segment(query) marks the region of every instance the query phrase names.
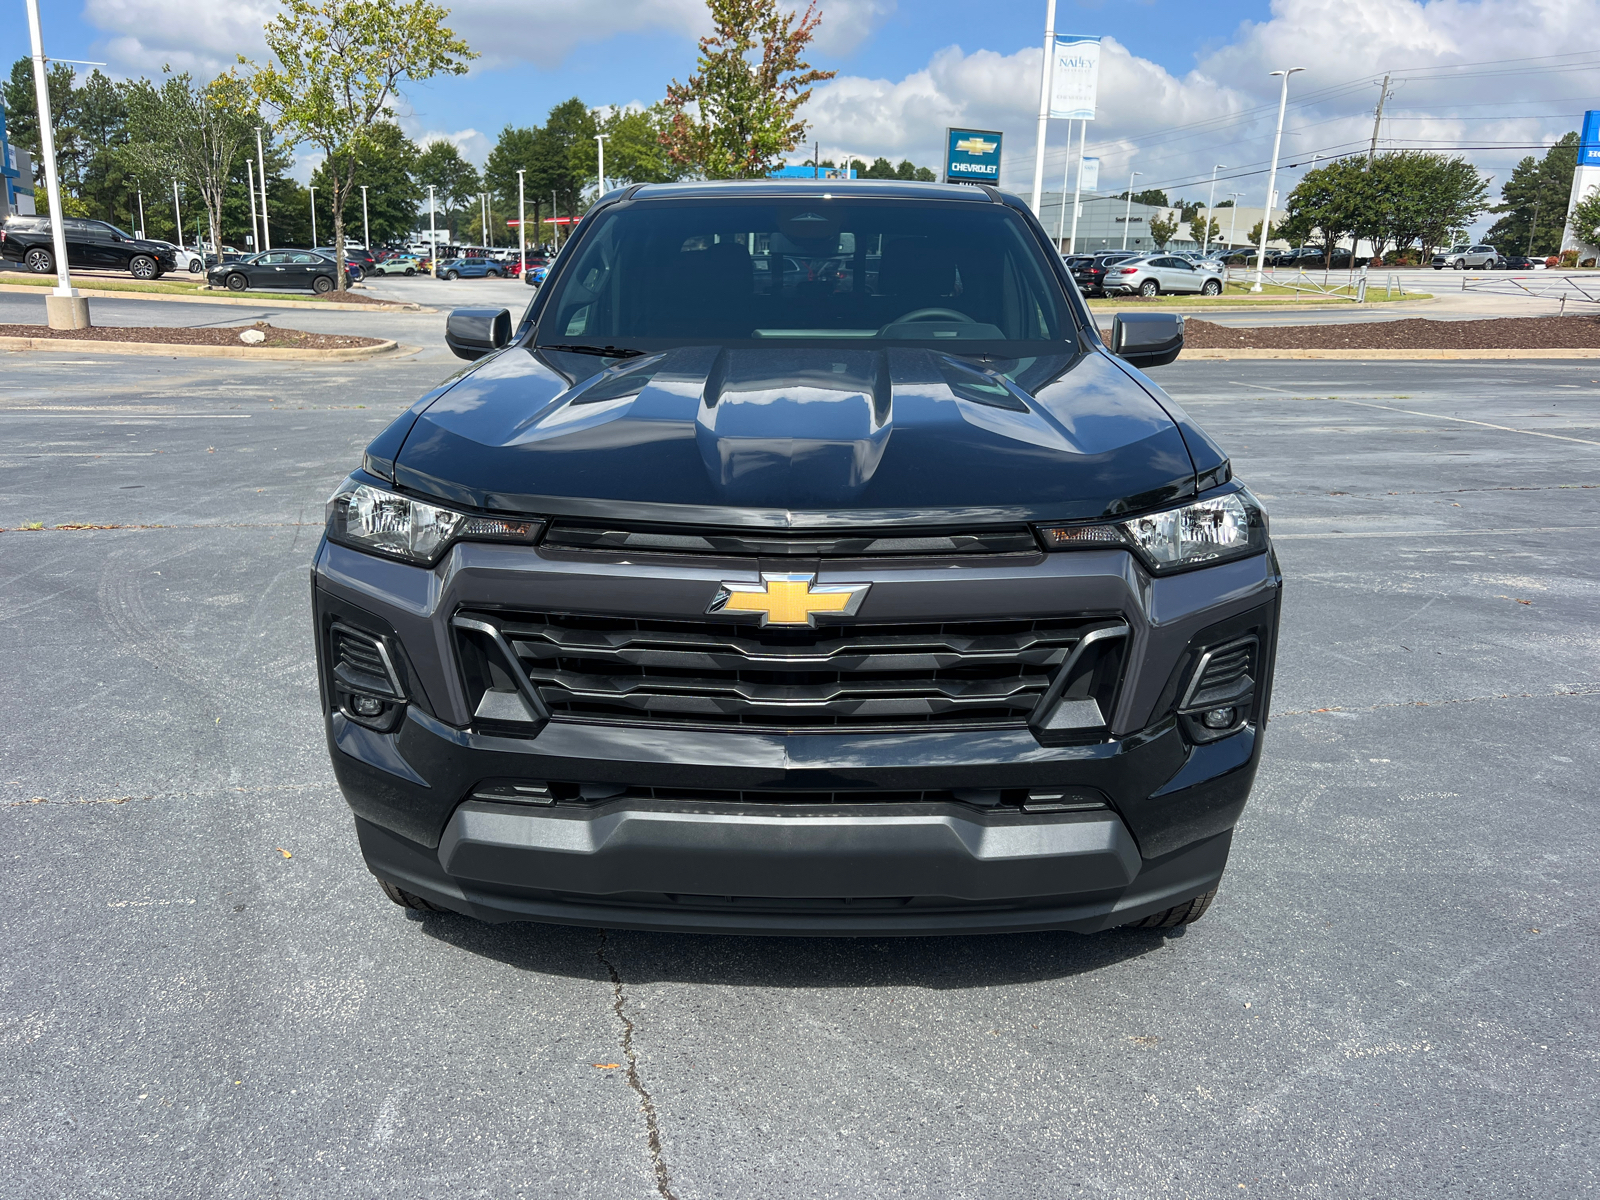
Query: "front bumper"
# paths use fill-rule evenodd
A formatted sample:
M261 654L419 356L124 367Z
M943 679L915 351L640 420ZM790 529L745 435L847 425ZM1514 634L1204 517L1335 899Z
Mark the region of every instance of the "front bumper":
M462 544L430 572L324 545L313 578L319 623L359 611L392 631L412 697L392 729L369 728L333 709L325 653L319 648L330 755L373 873L438 905L488 920L540 920L599 926L785 934L905 934L1066 929L1087 932L1133 921L1213 888L1260 759L1280 583L1271 554L1156 581L1140 576L1122 551L1064 554L1016 567L943 567L935 575L904 571L906 603L938 605L938 588L954 587L972 604L975 589L1026 612L1048 594L1097 609L1120 607L1129 621L1131 650L1109 737L1083 745L1044 745L1027 727L790 733L757 729L689 729L553 719L526 737L476 728L451 655L450 615L491 595L525 604L532 590L587 608L584 590L598 586L609 611L671 607L673 590L695 591L683 571L605 570L510 548ZM1195 745L1170 710L1198 641L1247 626L1264 636L1257 711L1238 733ZM1045 813L947 798L875 803L873 792L1074 789L1102 799L1095 809ZM595 800L570 796L536 806L471 798L491 780L595 784ZM849 794L848 803L770 802L785 792ZM875 583L886 607L900 603L895 580Z

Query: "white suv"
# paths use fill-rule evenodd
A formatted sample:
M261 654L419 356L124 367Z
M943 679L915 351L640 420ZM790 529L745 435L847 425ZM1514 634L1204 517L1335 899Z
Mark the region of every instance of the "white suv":
M1496 268L1502 261L1496 249L1489 245L1471 245L1463 244L1452 247L1448 250L1436 252L1432 259L1431 266L1438 271L1448 266L1458 270L1465 270L1470 268L1487 270Z

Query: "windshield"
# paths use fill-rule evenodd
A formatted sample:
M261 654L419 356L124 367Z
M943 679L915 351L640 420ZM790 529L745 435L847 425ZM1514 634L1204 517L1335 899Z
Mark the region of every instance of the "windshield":
M1074 338L1061 291L1041 251L1018 215L996 203L819 199L748 201L652 201L614 209L585 237L576 260L562 273L538 323L540 344L583 343L651 349L697 342L869 341L926 344L969 342L1045 343L1057 354Z

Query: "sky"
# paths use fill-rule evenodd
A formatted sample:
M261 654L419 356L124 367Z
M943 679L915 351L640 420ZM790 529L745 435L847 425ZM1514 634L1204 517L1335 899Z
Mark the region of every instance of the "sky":
M1087 153L1101 158L1102 190L1119 192L1136 170L1136 185L1204 201L1216 165L1218 201L1237 191L1241 205L1263 203L1279 89L1274 69L1304 67L1291 78L1278 184L1280 198L1314 159L1367 147L1382 76L1392 74L1379 148L1439 148L1465 154L1490 180L1494 196L1517 161L1580 125L1583 111L1600 107L1600 0L1058 0L1056 32L1103 37L1098 114L1088 127ZM810 57L814 66L837 72L801 110L824 157L903 158L936 169L947 125L999 130L1006 134L1002 186L1026 194L1032 182L1046 0L819 0L822 23ZM398 110L401 124L419 142L447 137L480 164L503 125L539 123L552 105L576 95L591 106L652 103L695 69L696 39L709 29L704 0L458 0L449 22L481 54L470 74L412 87ZM89 0L43 6L47 55L105 62L113 75L157 74L165 65L211 75L241 55L262 56L261 27L278 0ZM1056 189L1069 159L1067 122L1055 121L1047 136L1046 187Z

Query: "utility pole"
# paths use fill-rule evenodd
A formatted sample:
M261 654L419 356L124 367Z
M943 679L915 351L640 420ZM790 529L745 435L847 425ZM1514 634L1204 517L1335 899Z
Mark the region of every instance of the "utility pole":
M1131 215L1132 192L1133 180L1142 173L1135 171L1130 173L1128 189L1126 196L1127 202L1125 208L1124 229L1121 249L1127 249L1128 231Z
M246 156L248 189L251 198L252 244L255 253L261 253L262 249L255 202L254 165Z
M1205 235L1202 248L1202 256L1208 251L1209 237L1209 228L1212 221L1211 213L1214 202L1214 194L1217 170L1226 168L1227 164L1219 164L1214 166L1208 199L1204 230Z
M256 137L258 145L258 162L260 186L262 250L270 250L270 232L268 226L267 187L267 177L264 164L264 153L260 127L256 131Z
M53 127L49 100L47 67L42 45L42 34L37 0L27 0L37 112L46 179L48 208L51 220L52 241L58 285L47 298L47 324L52 329L77 329L90 327L88 300L72 287L65 238L64 222L56 160Z
M317 243L314 194L317 189L314 185L309 187L310 199L311 227L312 235L313 250L317 248Z
M526 222L525 195L525 169L518 169L519 193L519 212L518 227L520 270L520 277L525 280L527 271L525 226Z
M1056 10L1056 0L1047 0L1047 19L1043 47L1044 51L1041 72L1040 103L1037 130L1036 154L1032 193L1032 207L1037 217L1040 209L1043 180L1046 142L1050 109L1052 74L1055 40L1054 26Z
M1271 231L1270 222L1275 194L1275 179L1278 159L1280 153L1289 79L1292 74L1306 69L1299 67L1269 73L1282 77L1279 108L1274 143L1267 184L1266 202L1261 223L1261 230L1255 276L1251 290L1254 294L1262 292L1265 249Z
M358 185L362 193L363 222L364 236L364 248L370 252L370 230L368 218L368 185Z
M1380 95L1376 105L1375 118L1371 142L1369 147L1368 168L1370 170L1375 156L1385 102L1391 93L1389 85L1391 76L1387 72L1381 85Z

